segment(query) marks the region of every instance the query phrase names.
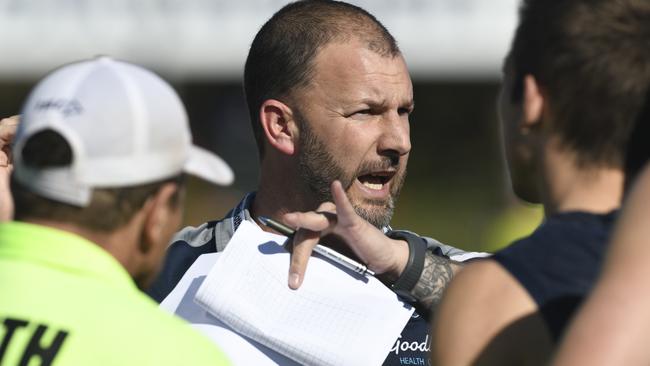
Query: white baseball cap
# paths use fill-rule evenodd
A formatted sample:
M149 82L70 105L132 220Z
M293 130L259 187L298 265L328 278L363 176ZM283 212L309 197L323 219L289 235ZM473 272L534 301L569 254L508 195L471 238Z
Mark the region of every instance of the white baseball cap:
M184 172L221 185L230 184L234 178L232 170L221 158L192 144L187 114L180 99L171 86L154 73L139 66L105 57L68 64L50 73L35 86L24 105L13 149L15 179L37 194L53 200L83 207L90 203L93 188L114 188L135 186L171 178ZM43 130L54 130L68 142L72 151L72 164L64 167L36 168L25 165L21 158L22 147L31 136Z

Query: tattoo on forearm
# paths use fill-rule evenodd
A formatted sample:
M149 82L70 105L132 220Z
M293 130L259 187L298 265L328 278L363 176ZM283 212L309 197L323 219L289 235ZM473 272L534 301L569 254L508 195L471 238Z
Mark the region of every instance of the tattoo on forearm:
M428 250L425 255L423 272L420 278L411 292L411 293L418 301L419 306L428 313L440 302L445 289L452 279L455 272L460 268L460 264L454 262L446 258L435 255Z

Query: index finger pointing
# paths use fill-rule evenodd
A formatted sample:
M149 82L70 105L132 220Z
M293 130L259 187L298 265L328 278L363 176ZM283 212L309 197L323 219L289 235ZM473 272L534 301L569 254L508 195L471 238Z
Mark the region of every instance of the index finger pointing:
M335 205L336 205L337 214L339 222L344 224L353 222L357 215L344 190L341 183L336 179L331 186L331 190Z
M291 289L298 289L302 283L305 273L308 261L311 255L313 248L317 245L319 237L318 232L315 232L303 229L299 229L294 236L290 259L289 278L288 284Z

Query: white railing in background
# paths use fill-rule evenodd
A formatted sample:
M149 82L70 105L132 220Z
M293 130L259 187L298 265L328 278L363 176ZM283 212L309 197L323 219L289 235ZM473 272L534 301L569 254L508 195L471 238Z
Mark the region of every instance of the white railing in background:
M276 0L0 0L0 79L35 79L53 67L72 60L99 54L107 54L149 66L170 78L178 80L239 80L250 41L263 22L287 1ZM494 79L499 76L501 61L509 45L516 19L517 0L358 0L350 2L364 7L382 21L398 40L414 78L445 79Z

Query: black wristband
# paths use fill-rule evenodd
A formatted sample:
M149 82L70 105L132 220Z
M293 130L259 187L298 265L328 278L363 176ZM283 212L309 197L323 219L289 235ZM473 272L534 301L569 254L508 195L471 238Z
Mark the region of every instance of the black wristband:
M404 270L397 280L392 284L391 289L398 294L408 298L412 298L410 291L414 288L421 276L424 268L424 261L427 245L426 241L416 234L404 231L391 231L386 234L391 239L405 240L408 243L409 255L407 263Z

